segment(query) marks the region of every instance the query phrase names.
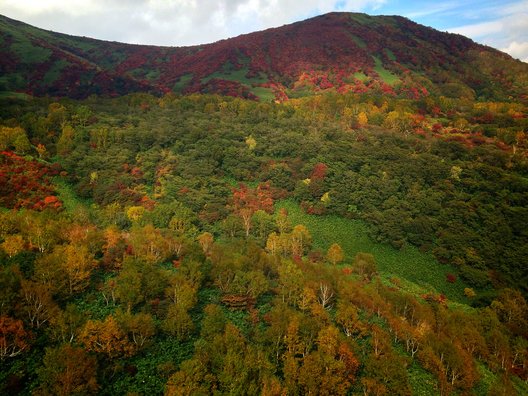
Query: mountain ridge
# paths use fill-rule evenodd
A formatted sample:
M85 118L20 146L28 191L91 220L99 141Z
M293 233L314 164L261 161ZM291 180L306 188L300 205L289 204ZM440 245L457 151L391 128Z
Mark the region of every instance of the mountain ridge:
M441 32L399 16L370 16L365 14L334 12L283 26L245 34L211 43L187 47L172 47L122 43L75 36L43 30L6 17L0 17L0 73L0 90L24 92L38 96L47 95L80 98L93 94L113 96L134 92L167 93L216 93L262 100L284 100L328 90L380 93L417 99L431 94L497 100L526 100L528 65L492 48L477 43L461 35Z

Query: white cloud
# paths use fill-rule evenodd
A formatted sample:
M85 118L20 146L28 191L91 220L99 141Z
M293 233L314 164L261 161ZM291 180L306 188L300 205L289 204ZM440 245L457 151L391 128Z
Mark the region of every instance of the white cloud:
M68 14L73 16L89 14L102 9L103 3L92 0L69 0L65 2L61 0L2 0L2 9L10 10L14 10L26 15L37 15L42 13L61 12L67 11Z
M491 34L495 34L501 32L504 28L502 21L493 21L491 22L486 22L468 25L450 29L450 32L460 34L468 37L477 38L488 36Z
M450 11L459 7L461 3L457 2L446 2L444 3L436 3L430 6L426 6L420 7L420 10L409 12L404 15L410 19L413 19L432 15L436 15L440 13L444 13Z
M462 34L482 43L499 49L524 62L528 62L528 0L524 0L498 6L495 6L481 11L488 21L448 29L450 32Z
M508 47L504 48L500 50L508 53L514 57L528 63L528 42L524 42L520 43L514 41L510 43Z
M71 34L88 36L101 39L146 44L169 45L190 45L210 42L257 30L279 26L319 14L336 10L357 11L372 11L384 4L387 0L346 0L342 1L308 0L119 0L0 0L0 13L13 18L47 29Z

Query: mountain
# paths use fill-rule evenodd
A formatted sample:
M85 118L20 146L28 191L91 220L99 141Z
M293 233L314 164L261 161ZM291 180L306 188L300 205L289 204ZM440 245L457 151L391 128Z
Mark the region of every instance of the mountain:
M441 32L398 16L371 16L355 13L331 13L292 24L244 35L210 44L187 47L166 47L126 44L73 36L42 30L0 15L0 90L23 92L38 96L47 95L80 98L93 94L115 96L133 92L148 92L160 94L172 91L179 93L217 93L263 100L282 99L309 95L315 92L335 89L340 92L375 92L412 98L418 98L432 94L452 97L528 101L528 65L492 48L478 44L463 36Z

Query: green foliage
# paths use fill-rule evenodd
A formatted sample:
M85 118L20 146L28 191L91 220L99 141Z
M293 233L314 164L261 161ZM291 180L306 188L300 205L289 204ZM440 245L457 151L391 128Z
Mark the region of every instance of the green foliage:
M22 127L31 141L43 141L53 159L62 165L54 181L62 211L0 210L0 315L19 319L30 336L29 350L0 362L0 393L13 394L17 379L23 380L22 395L56 381L62 369L55 356L61 342L69 342L98 360L97 377L100 394L171 394L186 389L204 393L261 394L301 393L319 389L329 394L360 394L384 390L390 394L438 394L439 389L481 395L501 389L526 394L521 372L527 305L521 292L511 289L495 292L500 269L511 286L523 279L526 189L527 168L522 156L494 148L501 140L487 141L473 147L433 135L428 122L461 127L485 108L502 114L504 124L520 128L507 113L524 109L492 104L470 104L442 99L403 101L395 98L328 94L283 104L254 102L215 96L154 97L140 94L108 100L93 97L88 101L52 103L41 100L6 105L0 112L2 124ZM247 236L239 220L240 181L256 190L264 181L276 201L275 213L251 212L251 229ZM86 257L88 251L98 265L76 293L50 292L64 289L63 261L70 263L69 274L75 274L76 258ZM389 131L366 124L358 131L351 123L361 112L380 125L392 114L408 115L409 130ZM39 326L27 318L34 298L40 298L51 315ZM422 120L417 110L450 105L460 114ZM105 338L105 331L121 345L117 351L100 350L90 337ZM516 133L496 133L523 153L523 136ZM447 387L445 374L454 365L463 374ZM471 286L477 295L468 300L463 290ZM131 207L142 215L127 220ZM417 138L415 122L427 131ZM265 193L255 197L270 203Z
M409 377L409 383L412 389L412 394L415 395L420 396L441 395L440 391L438 388L437 381L431 373L427 371L415 361L407 369Z
M395 276L405 279L418 285L421 293L426 292L443 293L450 299L461 302L467 301L463 292L465 286L461 281L451 285L445 281L447 274L458 272L455 268L445 265L440 265L430 254L422 253L416 247L408 246L400 250L385 244L377 243L370 238L368 226L363 221L347 219L332 215L324 216L313 216L305 214L298 205L291 201L282 201L277 203L275 207L287 209L290 220L293 224L303 224L307 226L314 239L314 248L323 252L327 250L334 243L338 243L342 248L345 254L345 263L351 263L355 255L360 252L368 252L375 257L377 266L382 276L388 278Z
M184 75L179 77L179 80L174 84L173 89L174 92L182 92L186 86L190 83L193 78L193 74L186 74Z

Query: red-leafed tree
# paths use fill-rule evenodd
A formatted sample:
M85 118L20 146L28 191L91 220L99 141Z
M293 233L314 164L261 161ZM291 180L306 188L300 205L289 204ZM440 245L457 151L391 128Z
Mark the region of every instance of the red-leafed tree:
M269 183L261 183L254 189L252 189L243 184L240 184L238 189L233 189L233 210L241 219L243 223L246 235L248 237L252 224L251 220L254 213L259 210L262 210L268 213L273 213L273 199Z
M315 180L321 180L325 178L328 167L326 164L322 163L319 163L315 164L310 177L312 181Z

